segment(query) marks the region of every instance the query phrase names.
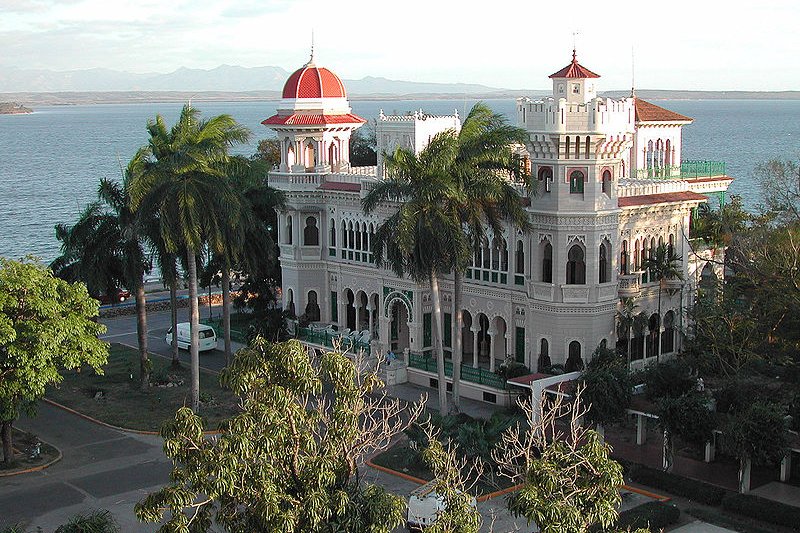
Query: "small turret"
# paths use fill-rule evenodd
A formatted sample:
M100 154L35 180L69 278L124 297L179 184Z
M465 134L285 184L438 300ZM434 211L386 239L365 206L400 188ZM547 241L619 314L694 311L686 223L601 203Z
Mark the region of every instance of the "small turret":
M596 86L594 79L601 76L578 64L576 57L576 50L573 48L572 58L572 62L559 71L549 76L553 81L553 95L556 100L563 98L569 103L574 103L585 104L596 98L597 94Z

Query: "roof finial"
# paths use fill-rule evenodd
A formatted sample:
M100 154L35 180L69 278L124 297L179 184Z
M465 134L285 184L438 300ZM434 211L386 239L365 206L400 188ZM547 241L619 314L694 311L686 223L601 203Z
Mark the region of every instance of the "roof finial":
M578 34L577 30L572 34L573 36L573 41L572 62L576 64L576 37Z
M311 43L310 58L308 62L308 65L313 65L314 63L314 31L312 28L311 33Z
M634 51L634 47L632 44L631 49L631 98L635 98L635 68Z

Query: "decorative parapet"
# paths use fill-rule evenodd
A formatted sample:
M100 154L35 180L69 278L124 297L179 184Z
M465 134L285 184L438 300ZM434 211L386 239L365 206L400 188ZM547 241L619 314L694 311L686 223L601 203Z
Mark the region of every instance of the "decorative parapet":
M565 303L588 303L589 297L589 287L585 286L569 285L561 285L562 293L562 301Z
M634 273L632 274L620 274L618 278L618 289L619 297L622 298L637 297L640 293L641 289L640 284L640 273Z
M535 282L531 281L530 286L529 293L533 299L541 301L552 302L554 298L554 285L547 283Z

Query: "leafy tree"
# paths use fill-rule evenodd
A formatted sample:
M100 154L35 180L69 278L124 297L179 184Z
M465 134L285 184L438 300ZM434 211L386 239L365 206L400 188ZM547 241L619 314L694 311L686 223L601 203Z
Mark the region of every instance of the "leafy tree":
M33 403L45 395L46 386L61 383L61 371L88 364L101 374L108 355L108 345L97 337L107 329L93 320L98 315L98 302L89 296L85 286L80 283L71 284L53 276L52 272L30 259L18 262L0 258L0 434L3 443L4 463L13 463L12 425L23 409L32 410Z
M776 214L782 222L800 222L800 166L797 162L785 160L771 160L756 167L755 175L762 188L764 201L768 210Z
M691 369L683 359L676 359L655 365L648 366L643 372L641 376L646 387L645 392L648 399L652 401L667 397L672 398L679 397L695 389L697 384L697 379L691 375Z
M535 522L543 533L584 533L595 525L605 528L613 526L618 516L617 509L621 501L619 489L624 482L622 467L610 458L610 447L602 442L596 432L582 427L579 421L586 413L581 400L582 391L578 388L575 401L569 406L563 404L560 396L546 403L543 397L519 403L523 412L528 413L528 425L511 427L504 435L503 443L494 454L495 459L513 483L522 483L522 488L507 498L509 509L514 515L525 517L529 523ZM563 431L557 421L563 416L568 419L567 430Z
M228 147L247 140L250 132L228 115L220 115L207 120L199 120L199 111L187 105L183 109L177 123L168 131L161 115L148 122L149 145L139 151L132 162L131 205L141 218L158 220L158 232L166 250L171 253L185 252L189 288L191 337L190 343L192 407L196 413L199 409L199 313L197 293L197 254L206 245L218 253L225 249L225 229L231 222L239 219L241 206L239 196L225 174L230 160Z
M709 398L704 394L695 391L691 391L679 396L666 396L658 400L656 404L656 412L659 424L664 431L664 446L663 469L670 472L674 464L674 438L678 437L688 443L701 444L710 440L715 423L709 404Z
M618 336L626 339L626 343L625 348L628 366L630 366L631 360L631 346L634 331L639 334L646 330L648 318L645 314L636 312L637 306L634 302L633 298L623 298L620 303L620 307L617 311L616 315L618 327Z
M582 400L588 405L587 418L590 422L598 426L597 431L602 435L602 427L621 421L625 417L626 409L630 406L632 394L632 383L627 365L610 349L598 347L595 351L580 379L580 384L583 388Z
M397 276L409 275L416 283L430 283L436 333L435 338L435 353L437 358L439 403L440 414L447 413L447 397L443 347L443 323L439 285L439 277L463 264L472 252L463 237L462 229L450 198L462 193L454 187L449 171L455 147L452 131L447 131L436 135L419 155L408 149L399 148L385 159L388 177L374 185L362 201L364 213L371 213L381 205L388 204L397 210L378 227L373 242L373 253L378 267L389 266Z
M357 167L362 166L373 166L377 165L377 140L374 122L363 128L354 131L351 136L349 147L349 158L351 166Z
M261 161L266 165L266 169L269 170L279 166L281 161L280 140L272 136L271 138L263 139L258 142L256 153L251 156L251 160L256 161Z
M789 443L788 438L787 426L782 407L775 404L763 401L756 401L744 410L729 418L723 429L722 448L740 460L739 480L741 493L749 490L749 466L750 462L760 465L770 465L779 462L785 454Z
M403 521L404 501L378 487L361 483L356 468L371 454L387 446L393 437L419 416L421 406L410 406L377 393L382 384L374 372L359 373L355 364L342 354L333 351L314 358L297 340L275 345L258 338L250 347L239 351L220 379L240 397L242 412L221 423L221 434L213 438L204 437L202 419L186 407L178 411L175 420L163 428L164 450L173 461L172 482L136 505L136 514L144 522L166 521L159 531L209 531L213 521L228 531L312 532L389 532Z
M659 281L658 305L658 324L652 344L658 362L660 355L660 328L662 320L661 306L662 300L662 294L667 288L667 281L675 279L683 280L680 264L681 260L673 248L664 244L659 244L653 253L646 257L642 264L642 268L650 272L651 279L655 279Z

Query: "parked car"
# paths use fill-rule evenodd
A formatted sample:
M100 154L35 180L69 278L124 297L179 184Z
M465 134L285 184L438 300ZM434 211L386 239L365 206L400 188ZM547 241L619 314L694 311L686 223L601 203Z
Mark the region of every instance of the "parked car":
M111 294L106 293L95 295L95 299L99 300L101 304L105 305L115 303L121 303L127 300L131 295L130 291L126 289L122 288L118 288L111 292Z
M217 349L217 339L215 331L211 326L200 324L198 328L199 338L199 351L205 351ZM190 329L190 323L186 322L177 324L177 329L178 333L177 340L178 348L188 350L191 342ZM172 345L172 327L167 330L165 341L168 345Z
M435 492L435 488L436 480L427 483L415 489L410 493L406 526L408 531L422 531L435 522L438 513L445 508L444 497ZM473 497L470 502L473 507L477 507L477 500Z

